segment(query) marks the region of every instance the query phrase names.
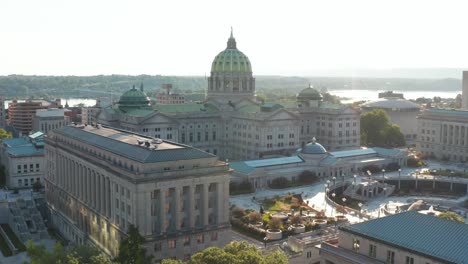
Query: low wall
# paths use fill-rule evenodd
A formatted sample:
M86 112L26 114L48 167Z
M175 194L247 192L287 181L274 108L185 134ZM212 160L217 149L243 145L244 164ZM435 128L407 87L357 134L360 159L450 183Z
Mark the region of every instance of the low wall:
M0 225L0 234L4 239L7 243L7 245L13 253L14 254L15 254L19 251L14 245L6 233Z

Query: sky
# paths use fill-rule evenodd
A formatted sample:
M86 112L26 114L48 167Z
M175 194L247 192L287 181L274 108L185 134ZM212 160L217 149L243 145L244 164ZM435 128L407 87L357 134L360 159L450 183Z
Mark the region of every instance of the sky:
M232 25L238 48L250 58L255 75L312 75L316 72L325 72L340 69L372 69L448 67L461 68L468 66L468 44L467 1L371 0L336 0L276 1L248 0L215 1L103 0L0 0L0 75L14 74L45 75L147 74L176 75L209 75L211 63L215 56L224 49Z

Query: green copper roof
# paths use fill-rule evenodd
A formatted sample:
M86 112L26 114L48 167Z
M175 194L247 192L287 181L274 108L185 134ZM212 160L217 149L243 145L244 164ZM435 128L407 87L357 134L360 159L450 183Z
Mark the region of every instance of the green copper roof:
M213 106L209 104L192 103L190 104L174 104L156 105L155 108L158 111L162 113L184 113L203 112L215 112L217 111L216 107Z
M145 107L149 106L150 102L150 100L147 95L143 92L143 89L139 90L137 90L134 86L132 89L124 93L120 98L119 102L119 107L122 108L136 108Z
M216 56L212 64L211 72L244 72L251 73L252 71L251 65L249 60L247 56L243 53L237 49L235 40L231 31L231 35L228 41L227 48Z
M362 236L385 244L394 246L418 254L427 256L436 259L440 262L445 263L468 263L468 225L461 223L432 216L423 214L413 211L409 211L348 226L339 228L343 231Z
M300 100L321 100L322 98L321 94L316 90L310 87L303 90L298 94L297 99Z

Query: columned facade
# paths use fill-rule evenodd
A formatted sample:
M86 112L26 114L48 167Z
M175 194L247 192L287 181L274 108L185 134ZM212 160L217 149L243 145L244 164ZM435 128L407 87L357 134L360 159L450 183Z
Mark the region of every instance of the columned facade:
M131 159L125 153L148 152L147 155L159 156L157 148L151 149L137 145L137 140L152 140L141 136L124 135L124 132L106 128L82 127L70 126L52 132L46 140L47 161L49 172L45 180L46 196L51 212L52 223L65 238L79 244L91 242L111 256L116 256L120 240L125 236L129 225L135 225L146 239L145 246L149 254L155 256L155 260L176 257L180 259L187 258L192 254L209 246L223 246L230 240L228 188L229 180L227 163L217 161L216 156L181 145L163 142L159 146L166 150L168 155L173 155L177 160L171 161L154 159L150 162ZM120 141L115 139L111 148L102 148L90 142L108 141L108 133L125 137ZM182 154L190 159L177 158L178 154L185 151L190 154ZM134 144L129 144L127 140L135 140ZM118 152L123 148L129 148L124 152ZM93 138L98 141L87 140Z

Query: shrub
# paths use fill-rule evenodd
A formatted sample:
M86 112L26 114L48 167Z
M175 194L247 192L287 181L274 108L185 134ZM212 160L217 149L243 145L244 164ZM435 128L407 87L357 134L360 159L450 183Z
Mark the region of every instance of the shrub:
M413 156L412 156L408 158L407 162L407 166L410 167L420 167L424 165L425 164L424 161L421 160Z
M393 163L389 163L386 167L385 169L389 172L398 170L399 168L400 170L400 167L398 163L394 162Z
M298 225L303 223L303 219L302 219L301 215L297 214L295 215L292 217L291 217L290 221L292 225Z
M236 206L236 207L233 208L231 212L233 217L238 218L242 218L245 214L245 210L242 208Z
M284 177L280 177L272 180L270 186L272 188L284 188L288 187L289 180Z
M254 211L249 214L249 219L250 223L257 223L262 221L262 215L258 212Z
M303 184L311 184L316 182L320 180L319 179L315 172L310 171L306 170L299 174L299 182Z
M282 229L283 225L282 221L278 218L272 218L269 222L268 227L269 229L273 229L278 230Z

